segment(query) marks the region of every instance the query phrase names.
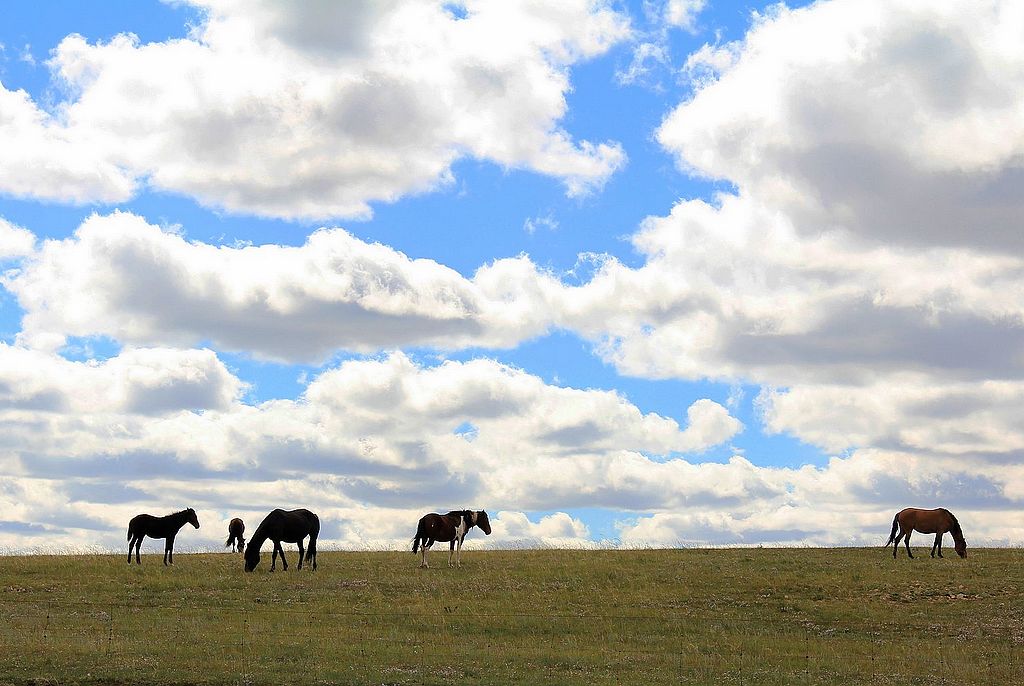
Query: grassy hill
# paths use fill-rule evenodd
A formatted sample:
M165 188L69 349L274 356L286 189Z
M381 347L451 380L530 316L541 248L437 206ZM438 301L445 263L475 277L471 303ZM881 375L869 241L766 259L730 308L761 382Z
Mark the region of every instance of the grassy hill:
M433 569L420 571L411 552L320 553L318 571L296 570L294 549L289 572L268 573L269 555L254 574L243 574L240 554L177 555L175 568L164 568L155 554L143 558L143 567L128 566L122 556L0 557L0 683L169 683L546 684L1001 684L1024 683L1024 549L976 549L968 559L929 559L924 548L915 560L894 559L883 549L758 549L615 551L475 551L467 544L461 569L446 568L446 551L432 554Z

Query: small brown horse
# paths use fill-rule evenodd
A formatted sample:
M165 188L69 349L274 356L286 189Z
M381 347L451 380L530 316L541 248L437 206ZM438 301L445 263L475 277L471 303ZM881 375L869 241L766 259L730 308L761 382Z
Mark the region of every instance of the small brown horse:
M885 545L893 544L893 556L895 560L901 537L904 541L908 557L913 558L910 547L911 533L915 530L922 533L934 533L935 537L931 552L931 557L942 557L941 547L943 534L950 532L953 538L955 551L962 558L967 558L967 546L959 522L951 512L943 508L931 509L906 508L898 512L894 518L889 539Z
M452 511L444 515L433 513L423 516L419 521L417 531L413 541L412 553L417 552L421 545L421 568L428 568L427 557L428 550L435 541L450 542L449 566L452 566L452 555L454 550L457 566L461 566L460 555L462 544L467 533L474 526L478 526L486 535L490 535L491 529L487 513L483 510L479 511L464 510L462 511Z
M127 538L129 546L127 563L131 564L133 546L135 550L136 563L141 564L140 555L140 547L145 536L157 539L162 538L166 539L163 562L165 566L169 564L173 565L173 547L175 538L180 529L187 523L192 524L195 529L201 528L195 511L191 508L167 516L157 517L147 514L140 514L132 518L129 523L127 533Z
M245 540L244 535L245 527L243 520L239 518L234 518L230 520L228 530L229 535L224 546L231 548L233 552L244 552Z

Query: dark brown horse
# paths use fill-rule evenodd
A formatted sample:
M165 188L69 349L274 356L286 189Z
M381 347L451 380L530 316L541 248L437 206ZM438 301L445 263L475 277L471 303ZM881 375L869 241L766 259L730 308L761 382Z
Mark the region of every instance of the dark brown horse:
M173 548L175 536L186 523L191 523L197 530L200 525L195 511L191 507L187 509L167 516L157 517L147 514L140 514L132 518L129 523L127 533L127 539L129 543L128 556L128 563L131 564L133 545L135 549L136 563L141 564L140 555L140 548L144 537L148 536L155 539L166 539L163 563L173 565Z
M885 545L893 544L893 556L895 560L901 537L904 541L908 557L913 558L910 547L910 538L913 531L924 533L934 533L935 537L931 552L931 557L942 557L941 547L943 535L948 531L953 536L955 552L962 558L967 558L967 546L960 524L951 512L943 508L931 509L906 508L897 513L894 517L890 536Z
M302 568L304 556L307 561L311 562L312 570L316 570L317 566L316 558L317 554L316 542L320 529L320 522L318 516L305 508L288 511L276 508L264 518L249 541L244 553L245 571L252 572L260 561L260 547L268 539L274 543L271 571L275 571L277 555L280 555L285 572L289 568L280 542L297 543L299 552L298 569ZM308 552L304 549L302 540L309 535Z
M239 518L234 518L230 520L228 530L229 535L224 546L231 548L233 552L243 552L245 544L245 539L243 535L245 530L245 526L243 520Z
M490 535L491 529L487 513L483 511L462 510L449 512L444 515L433 513L423 516L419 521L417 531L413 541L412 553L417 552L421 545L421 568L428 567L427 552L435 541L450 542L449 566L452 566L452 555L454 550L457 567L461 567L460 554L463 541L469 530L474 526L478 526L486 535Z

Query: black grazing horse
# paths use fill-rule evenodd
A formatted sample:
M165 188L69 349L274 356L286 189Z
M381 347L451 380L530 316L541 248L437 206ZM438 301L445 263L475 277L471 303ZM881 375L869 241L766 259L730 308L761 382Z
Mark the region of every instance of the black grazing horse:
M233 552L243 552L245 544L244 532L245 528L243 520L239 518L234 518L230 520L228 530L229 535L224 546L231 548Z
M166 538L163 565L173 564L173 548L175 536L186 523L191 523L196 530L200 527L196 512L191 507L167 516L157 517L147 514L139 514L132 518L129 523L127 533L127 539L129 543L128 556L128 563L131 563L133 545L135 549L136 562L141 565L140 554L140 548L144 537L148 536L155 539Z
M271 571L275 571L277 555L280 555L285 572L289 568L280 542L297 543L299 552L298 568L302 569L303 557L312 564L312 569L316 571L317 565L316 558L317 554L316 543L320 528L320 522L317 515L305 509L286 511L276 508L264 518L250 539L244 554L246 572L252 572L260 561L260 549L265 540L270 539L274 544ZM308 552L304 550L302 540L309 535Z
M465 536L473 526L478 526L486 535L490 535L491 529L487 513L483 511L462 510L449 512L444 515L433 513L427 514L420 519L413 542L412 553L417 552L421 545L421 568L428 568L427 557L428 550L435 541L450 542L449 566L452 566L452 553L455 552L456 566L461 566L460 553Z

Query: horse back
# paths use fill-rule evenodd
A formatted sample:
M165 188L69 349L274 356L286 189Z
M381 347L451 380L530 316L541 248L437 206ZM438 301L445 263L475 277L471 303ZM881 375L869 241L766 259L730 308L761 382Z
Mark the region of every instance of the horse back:
M266 518L271 521L268 529L272 540L276 537L285 542L294 543L300 542L307 536L318 536L320 528L320 523L317 515L306 509L299 509L288 511L276 509Z
M913 529L923 533L943 533L950 530L953 519L949 511L942 508L936 509L906 508L896 515L902 529L907 530Z
M444 542L450 541L455 538L457 523L452 521L452 514L457 515L461 513L452 513L447 515L443 515L436 513L430 513L422 517L420 521L419 529L425 537Z

